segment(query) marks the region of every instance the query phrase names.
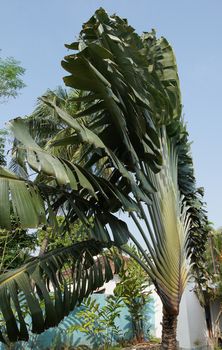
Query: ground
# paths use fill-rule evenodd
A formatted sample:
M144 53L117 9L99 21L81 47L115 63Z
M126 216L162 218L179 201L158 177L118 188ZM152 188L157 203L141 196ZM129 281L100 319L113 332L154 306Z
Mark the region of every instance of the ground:
M160 348L160 344L153 344L143 343L145 344L132 345L134 346L128 347L122 350L152 350L150 349L155 350L159 350Z

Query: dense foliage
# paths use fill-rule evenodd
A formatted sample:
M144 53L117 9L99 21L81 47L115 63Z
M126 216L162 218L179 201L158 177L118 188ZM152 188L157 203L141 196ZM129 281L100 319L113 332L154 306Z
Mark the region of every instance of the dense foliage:
M163 349L176 349L176 327L180 301L189 276L190 261L198 265L206 240L206 216L203 209L202 192L196 186L187 130L181 116L181 101L179 83L174 53L166 38L157 39L154 32L137 35L127 21L116 16L109 17L103 9L99 9L89 21L84 24L78 41L66 47L78 52L65 57L62 65L69 74L64 79L66 86L82 91L70 99L80 108L73 114L66 110L66 105L61 100L49 95L40 100L52 110L56 120L61 122L62 128L43 143L30 135L26 120L18 118L10 122L15 138L14 159L26 173L16 173L0 167L0 226L10 229L12 212L18 226L25 228L43 225L53 227L54 232L59 234L57 216L64 213L66 225L80 219L88 233L89 240L69 247L59 248L35 259L23 267L0 277L1 308L6 324L9 340L28 339L27 331L16 294L24 293L32 316L33 332L38 332L59 322L73 307L93 290L113 275L110 266L110 260L105 253L114 245L134 258L150 277L163 303ZM121 216L122 212L128 213L144 242L142 246ZM124 245L131 239L142 256L142 260ZM68 265L74 272L68 285L62 274ZM98 261L92 257L104 253L104 275ZM53 284L54 304L48 285ZM67 156L66 149L72 149L71 157ZM116 271L121 266L116 259ZM64 150L55 154L55 148Z
M20 89L21 89L26 86L25 85L22 80L21 78L26 70L20 66L20 62L16 61L14 58L10 57L11 58L5 58L7 59L0 58L0 101L4 101L10 97L16 97L18 94Z
M0 130L0 166L2 166L6 165L5 154L5 145L7 132L4 130Z
M132 258L123 260L122 268L119 273L119 277L120 279L115 288L114 293L117 296L122 297L124 302L128 309L131 317L133 338L138 342L144 341L146 334L148 330L146 324L147 319L145 313L146 308L151 300L151 296L150 281L149 277L142 267ZM129 247L141 260L143 260L142 254L137 251L134 246Z
M124 306L122 298L116 297L109 295L106 299L106 303L102 306L94 299L90 297L83 301L81 305L81 310L78 311L76 315L76 323L68 328L67 332L71 333L74 331L79 331L86 334L88 336L87 339L91 341L95 349L100 348L106 350L120 340L123 336L121 328L115 323L120 316L121 310Z

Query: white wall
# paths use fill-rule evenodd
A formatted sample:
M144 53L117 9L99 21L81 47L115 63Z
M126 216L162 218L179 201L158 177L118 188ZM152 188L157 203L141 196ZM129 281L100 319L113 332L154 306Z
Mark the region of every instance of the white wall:
M101 289L105 288L105 294L112 295L117 283L121 280L120 279L119 276L115 274L113 278L113 279L106 283L104 283L103 287Z
M183 295L180 306L180 311L178 319L178 329L177 338L179 342L180 347L186 349L191 349L197 347L202 346L206 346L208 342L208 338L207 325L206 325L204 309L201 307L197 297L193 289L193 284L189 283L186 288Z
M161 326L162 318L162 303L158 295L155 291L155 290L154 286L151 286L148 288L152 290L152 296L154 300L154 332L152 335L158 338L161 338L162 330L162 324Z
M180 312L178 318L177 340L178 340L180 348L190 350L190 349L201 348L207 346L208 340L204 309L200 305L196 295L193 290L193 284L190 283L185 290L181 301L180 308ZM153 287L153 295L155 302L155 336L161 339L162 325L161 326L162 319L162 305L161 301L159 297Z

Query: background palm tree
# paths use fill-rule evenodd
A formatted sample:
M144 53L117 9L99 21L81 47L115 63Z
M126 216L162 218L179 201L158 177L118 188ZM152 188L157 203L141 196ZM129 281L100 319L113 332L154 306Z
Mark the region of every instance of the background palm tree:
M51 95L41 99L52 111L64 127L42 149L31 137L24 122L18 118L10 123L17 142L17 149L23 149L23 159L38 175L34 182L11 173L4 169L0 169L0 224L10 227L10 208L12 199L12 209L19 225L26 227L35 227L42 223L52 225L57 233L56 213L63 212L66 224L80 219L87 228L91 239L78 245L50 252L34 260L21 269L0 277L0 291L4 305L0 305L5 320L9 338L14 340L28 337L16 292L20 291L24 294L32 315L33 331L38 332L58 322L74 305L104 281L112 277L108 259L105 254L106 275L102 276L99 264L91 257L114 245L135 258L151 278L163 303L163 324L162 349L176 349L176 327L180 300L188 278L190 262L195 262L203 250L206 238L206 215L202 208L201 192L196 188L187 130L181 117L180 89L174 53L165 38L157 39L154 32L145 33L140 38L126 21L116 16L109 17L101 8L83 27L79 41L67 46L79 52L66 57L62 65L71 74L64 78L65 83L74 89L86 91L84 95L72 100L76 102L84 102L83 109L71 116ZM116 215L120 210L128 212L140 232L144 244L143 246L129 230L127 224ZM81 157L68 157L58 150L57 157L51 147L60 147L65 145L78 151L79 147L84 147ZM74 290L64 278L58 278L68 263L73 265ZM132 240L144 258L140 259L125 247L128 239ZM48 278L52 281L55 300L53 304L47 285ZM45 315L41 311L39 299L44 301ZM19 316L20 328L16 326L15 313ZM5 205L1 207L3 195ZM89 225L89 217L94 225Z

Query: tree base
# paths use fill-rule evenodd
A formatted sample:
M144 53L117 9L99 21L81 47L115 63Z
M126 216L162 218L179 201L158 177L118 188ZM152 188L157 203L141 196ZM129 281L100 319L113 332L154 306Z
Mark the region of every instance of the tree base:
M161 350L178 350L176 337L177 325L177 315L173 315L168 313L164 309L163 313L162 332L162 339Z

